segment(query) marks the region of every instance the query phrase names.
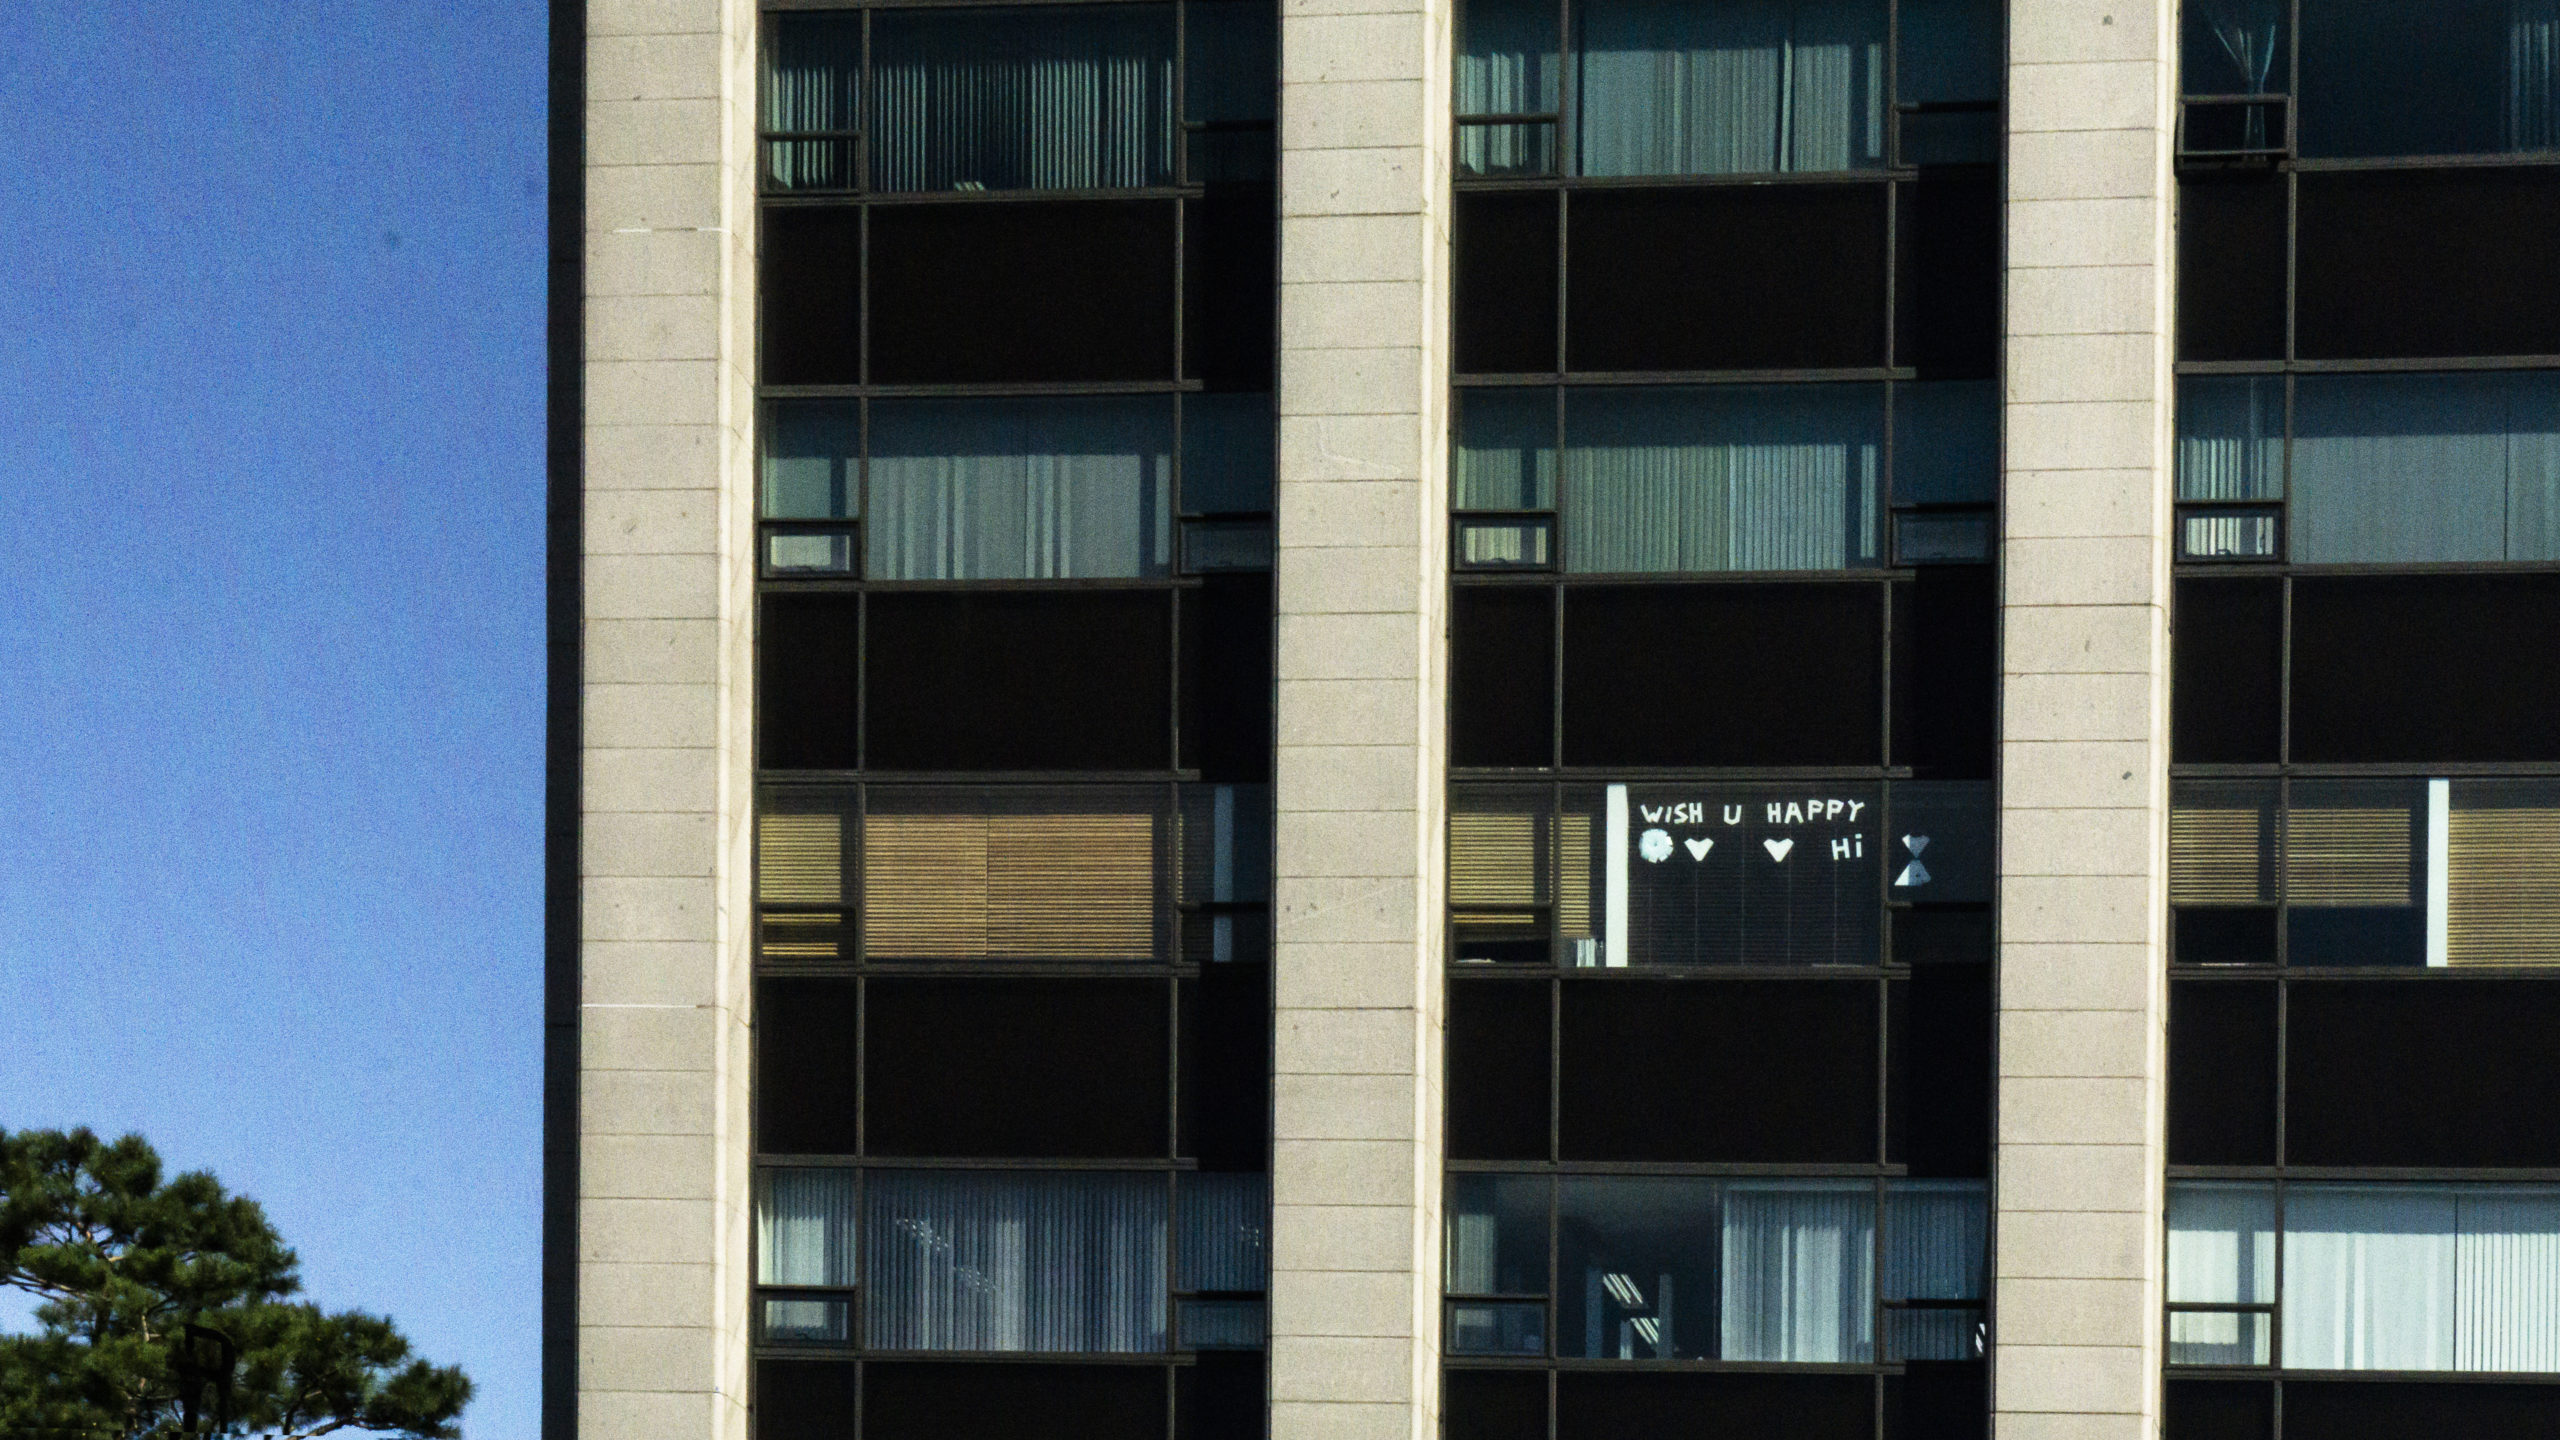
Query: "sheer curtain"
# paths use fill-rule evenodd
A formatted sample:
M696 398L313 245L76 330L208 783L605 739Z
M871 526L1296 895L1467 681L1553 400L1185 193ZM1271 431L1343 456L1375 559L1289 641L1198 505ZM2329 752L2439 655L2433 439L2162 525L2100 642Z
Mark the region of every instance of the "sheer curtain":
M2511 150L2540 150L2560 147L2560 85L2555 85L2555 77L2560 75L2560 0L2511 0L2508 45L2508 69L2505 114L2506 143Z
M856 1175L846 1170L790 1169L765 1172L757 1178L757 1283L768 1285L851 1287L856 1281ZM764 1302L764 1330L774 1338L845 1339L844 1308L841 1299L774 1299Z
M1880 443L1880 396L1872 385L1657 388L1574 391L1568 398L1565 568L1580 573L1647 573L1830 569L1875 562Z
M868 569L873 578L927 580L1098 578L1160 575L1167 569L1170 549L1171 459L1170 410L1160 397L875 402L872 408Z
M1866 1185L1817 1182L1741 1182L1725 1191L1722 1255L1722 1359L1819 1363L1863 1363L1872 1356L1872 1289L1875 1214L1874 1191Z
M2504 374L2320 375L2296 380L2293 465L2292 558L2304 563L2541 560L2560 558L2560 375L2527 372Z
M2276 1246L2273 1188L2265 1185L2193 1183L2172 1185L2168 1192L2167 1300L2172 1304L2268 1304L2275 1300ZM2267 1323L2264 1314L2206 1312L2173 1315L2169 1333L2170 1360L2177 1364L2264 1364Z
M2177 401L2178 498L2185 500L2248 500L2280 498L2283 489L2284 379L2280 376L2186 377L2179 382Z
M887 1350L1130 1353L1162 1350L1165 1338L1166 1186L1164 1177L1145 1174L876 1171L869 1173L864 1211L865 1337L870 1347Z
M1709 6L1679 5L1667 0L1590 0L1580 10L1577 113L1582 174L1616 176L1836 171L1871 167L1883 163L1885 8L1871 0L1734 0Z
M761 128L768 132L854 132L859 126L859 81L861 61L861 18L858 12L850 15L811 14L782 17L771 23L771 40L762 90ZM839 189L852 187L857 180L851 141L834 139L774 140L764 144L769 181L780 189Z
M1178 127L1173 112L1173 30L1170 6L1127 6L937 12L926 10L879 10L873 20L870 187L877 191L1121 188L1170 183Z
M1269 1187L1267 1175L1203 1172L1183 1176L1180 1180L1176 1270L1181 1290L1255 1292L1267 1288Z
M2458 1199L2456 1368L2467 1371L2560 1373L2560 1189L2481 1189L2465 1190Z
M1987 1261L1987 1185L1978 1181L1903 1181L1889 1183L1886 1196L1882 1298L1889 1300L1979 1300L1984 1296ZM1982 1313L1977 1309L1922 1308L1888 1311L1888 1360L1968 1360L1977 1358L1972 1333Z

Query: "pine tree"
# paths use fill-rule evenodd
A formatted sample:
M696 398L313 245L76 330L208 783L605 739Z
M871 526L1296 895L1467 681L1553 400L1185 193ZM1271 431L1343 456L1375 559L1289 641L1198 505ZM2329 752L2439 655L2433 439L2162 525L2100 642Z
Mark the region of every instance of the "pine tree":
M29 1440L209 1440L219 1437L303 1440L335 1432L453 1440L472 1385L459 1369L412 1358L410 1344L387 1319L296 1302L298 1261L253 1200L228 1194L209 1173L191 1172L163 1181L161 1159L139 1135L108 1142L83 1130L0 1132L0 1283L36 1296L38 1334L0 1336L0 1436Z

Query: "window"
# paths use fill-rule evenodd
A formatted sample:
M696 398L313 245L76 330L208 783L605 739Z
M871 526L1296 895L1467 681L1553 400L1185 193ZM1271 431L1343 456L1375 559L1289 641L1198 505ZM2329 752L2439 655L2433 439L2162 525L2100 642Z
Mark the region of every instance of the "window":
M1162 1172L771 1168L758 1175L757 1249L761 1336L768 1344L906 1352L1138 1354L1180 1349L1258 1348L1262 1343L1261 1294L1267 1287L1267 1183L1261 1175L1169 1175Z
M1676 1176L1534 1176L1463 1173L1451 1176L1447 1198L1447 1349L1452 1354L1649 1362L1715 1360L1764 1364L1864 1364L1978 1358L1987 1251L1983 1183Z
M2280 1185L2183 1182L2171 1186L2169 1208L2169 1352L2172 1365L2263 1366L2309 1371L2560 1373L2560 1331L2549 1298L2560 1285L2560 1190L2531 1186L2291 1183Z

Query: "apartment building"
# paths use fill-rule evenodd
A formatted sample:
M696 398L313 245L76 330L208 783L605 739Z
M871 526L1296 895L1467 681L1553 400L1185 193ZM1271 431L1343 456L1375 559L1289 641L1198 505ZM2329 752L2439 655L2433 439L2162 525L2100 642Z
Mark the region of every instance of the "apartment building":
M1955 1440L2523 1440L2560 1434L2560 328L2560 0L2013 0L562 0L556 2L548 1434L712 1440Z

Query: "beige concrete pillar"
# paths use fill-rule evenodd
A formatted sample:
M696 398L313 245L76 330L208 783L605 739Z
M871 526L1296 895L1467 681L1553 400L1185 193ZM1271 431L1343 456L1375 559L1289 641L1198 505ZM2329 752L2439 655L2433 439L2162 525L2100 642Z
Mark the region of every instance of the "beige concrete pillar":
M1445 802L1445 594L1450 11L1448 0L1308 0L1284 8L1282 66L1280 483L1278 500L1277 1007L1271 1366L1274 1440L1418 1440L1437 1435L1442 953L1439 903Z
M596 1440L706 1440L746 1435L750 1159L747 1103L752 670L753 6L748 0L589 0L585 115L583 597L577 1430Z
M2165 870L2174 194L2170 162L2176 14L2171 0L2016 0L2011 22L2006 385L2002 890L1994 1397L1997 1440L2144 1440L2158 1433L2165 1054Z

